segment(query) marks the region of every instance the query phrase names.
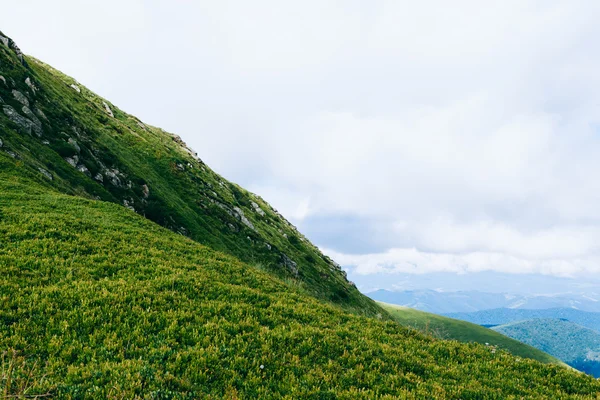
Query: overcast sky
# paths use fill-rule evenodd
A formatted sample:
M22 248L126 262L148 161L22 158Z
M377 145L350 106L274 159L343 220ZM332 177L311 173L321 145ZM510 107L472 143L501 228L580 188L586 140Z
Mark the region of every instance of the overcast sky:
M600 1L320 1L30 0L1 0L0 29L13 38L23 51L51 64L144 121L181 135L214 170L267 199L319 246L348 268L355 278L401 273L493 271L564 276L600 272L600 51Z

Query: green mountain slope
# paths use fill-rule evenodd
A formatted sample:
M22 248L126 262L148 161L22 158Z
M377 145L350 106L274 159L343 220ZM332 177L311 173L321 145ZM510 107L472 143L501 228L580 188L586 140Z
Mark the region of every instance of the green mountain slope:
M355 399L392 398L506 399L515 398L597 398L600 384L591 378L556 365L543 364L479 345L438 340L396 324L378 305L361 295L332 260L326 258L267 203L215 174L176 137L138 121L45 64L24 56L12 41L0 33L0 297L0 398L45 395L57 398L240 399L271 398Z
M147 125L96 95L75 81L41 62L23 55L14 42L0 32L0 152L10 156L13 162L39 182L68 194L118 203L169 229L252 264L259 264L278 276L299 281L314 296L366 314L375 315L380 311L374 302L362 295L346 278L339 265L326 257L273 208L260 198L229 182L210 170L179 137Z
M594 398L600 390L600 384L592 378L561 367L515 357L503 351L493 352L484 346L432 339L390 321L355 315L306 295L303 289L165 229L116 204L68 196L21 177L24 167L0 152L0 278L0 349L14 349L18 356L11 357L11 352L0 358L0 393L9 394L23 385L25 394L50 394L58 398L321 398L446 398L450 399L511 398Z
M517 356L533 359L546 363L563 364L560 360L531 346L506 336L493 330L471 323L421 311L416 309L383 303L379 303L396 321L405 326L411 327L423 332L434 336L443 339L455 340L466 343L473 342L490 346L490 348L504 349Z
M573 367L598 377L600 376L600 333L569 321L558 319L533 319L531 320L521 321L493 327L492 329L503 334L542 350L560 359Z

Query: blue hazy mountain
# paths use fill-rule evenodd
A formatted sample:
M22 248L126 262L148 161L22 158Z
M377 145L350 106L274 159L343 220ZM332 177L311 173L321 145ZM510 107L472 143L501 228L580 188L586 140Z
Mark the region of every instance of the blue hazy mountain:
M531 309L568 308L593 312L600 312L600 295L597 299L589 295L583 294L533 295L526 295L502 293L493 293L474 291L459 291L451 292L431 290L413 290L401 291L377 290L366 294L374 300L413 308L434 313L442 314L471 312L501 308L516 309Z
M447 313L445 316L466 321L477 324L487 326L493 326L507 324L514 322L533 319L546 319L550 318L567 320L587 328L600 332L600 313L584 311L572 308L530 309L520 309L498 308L496 309L484 310L473 312L467 312Z

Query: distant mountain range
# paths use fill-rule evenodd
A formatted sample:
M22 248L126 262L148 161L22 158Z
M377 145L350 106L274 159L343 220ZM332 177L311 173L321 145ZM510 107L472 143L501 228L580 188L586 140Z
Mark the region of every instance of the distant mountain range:
M600 377L600 333L566 320L565 319L533 319L497 326L492 329L509 337L534 347L556 357L575 368L596 377Z
M536 295L523 295L503 293L490 293L475 291L464 291L450 292L430 290L391 291L387 290L378 290L366 294L374 300L413 308L438 314L461 313L502 308L515 309L530 309L537 310L555 308L563 308L594 312L600 312L600 295L578 294ZM454 316L452 318L461 318Z
M474 312L447 313L445 316L474 323L480 325L491 327L498 325L508 324L513 322L534 319L546 319L550 318L567 320L587 328L600 332L600 313L583 311L571 308L556 308L539 310L498 308L498 309L485 310Z

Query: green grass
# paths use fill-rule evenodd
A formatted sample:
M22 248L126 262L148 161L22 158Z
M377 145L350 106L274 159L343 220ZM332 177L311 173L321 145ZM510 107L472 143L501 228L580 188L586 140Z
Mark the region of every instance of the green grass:
M541 398L596 398L600 385L593 379L564 368L515 357L504 351L493 352L481 345L438 340L391 322L353 314L305 295L302 289L161 227L115 204L64 195L15 176L14 168L0 154L0 290L0 349L16 353L15 369L0 382L0 394L9 382L23 382L26 375L34 378L26 386L26 395L50 394L58 398L317 398L446 398L463 399L536 397Z
M80 93L71 87L76 81L34 58L26 57L27 65L23 65L13 52L0 43L0 74L6 79L7 85L0 81L0 139L3 143L0 153L15 155L14 164L20 166L18 173L64 193L91 199L99 199L133 207L137 213L173 231L252 264L261 264L274 275L301 282L307 292L319 299L334 303L360 314L375 315L380 312L374 302L362 295L345 277L339 266L323 254L263 199L224 179L191 154L180 139L158 128L142 124L137 118L126 113L79 84ZM24 117L23 105L12 94L16 90L29 100L30 113L37 113L43 129L42 137L27 133L5 115L2 108L10 106ZM66 161L78 157L77 166L82 172ZM114 118L105 111L104 101L111 107ZM46 178L39 168L52 175L52 181ZM37 89L33 90L25 83L27 78ZM171 99L155 99L172 105ZM117 181L109 175L118 170ZM245 215L243 220L236 209ZM93 178L102 175L102 181ZM286 262L291 259L296 266Z
M563 364L560 360L536 348L506 336L493 330L471 323L446 317L410 308L379 302L379 303L396 321L405 326L411 327L425 333L442 339L451 340L455 340L466 343L472 342L482 344L497 348L506 350L516 356L533 359L544 363L559 364Z

